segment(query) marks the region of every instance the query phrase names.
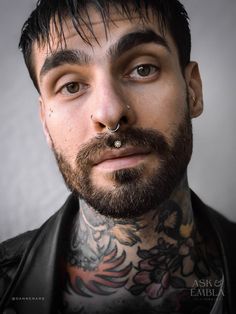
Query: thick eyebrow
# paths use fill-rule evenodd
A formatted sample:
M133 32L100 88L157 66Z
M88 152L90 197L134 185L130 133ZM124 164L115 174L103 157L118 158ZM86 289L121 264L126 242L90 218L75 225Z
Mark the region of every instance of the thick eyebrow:
M129 50L134 48L140 45L150 43L154 43L161 46L165 48L170 52L170 48L165 38L150 29L146 29L126 34L120 38L117 43L113 44L108 50L108 54L113 61ZM45 59L44 63L40 71L40 80L51 70L64 64L69 64L86 65L91 63L92 57L84 52L80 50L62 50L53 53Z
M62 50L53 53L45 59L44 63L40 71L40 80L51 70L62 65L67 64L71 64L71 65L75 64L80 65L85 65L90 63L91 61L91 56L90 56L84 52L79 50Z
M118 42L109 48L108 53L111 57L114 60L129 50L143 44L154 43L163 47L169 52L171 52L171 50L165 38L155 32L151 29L147 29L138 31L135 32L129 33L120 38Z

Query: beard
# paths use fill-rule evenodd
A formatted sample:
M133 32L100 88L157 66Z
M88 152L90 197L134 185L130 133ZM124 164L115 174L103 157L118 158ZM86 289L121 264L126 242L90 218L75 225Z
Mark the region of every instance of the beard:
M128 218L137 217L146 213L156 208L169 197L184 176L192 154L192 125L188 111L180 124L173 137L172 145L169 144L163 133L153 129L131 128L123 130L119 130L113 134L102 134L94 138L82 146L76 157L76 165L74 170L66 160L64 156L56 151L55 146L53 149L60 171L68 188L80 198L84 200L98 212L103 215L114 218ZM91 173L94 162L106 149L114 149L114 143L116 140L121 141L123 147L127 145L132 146L136 146L149 150L157 156L157 165L149 176L145 175L145 165L141 165L131 168L117 170L110 173L109 178L111 181L111 189L97 186L91 177Z

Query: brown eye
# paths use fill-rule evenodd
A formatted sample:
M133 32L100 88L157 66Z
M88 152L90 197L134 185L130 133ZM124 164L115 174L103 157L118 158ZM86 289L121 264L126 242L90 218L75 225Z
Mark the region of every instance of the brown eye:
M129 75L130 78L134 80L139 80L146 79L150 78L151 79L155 77L159 72L160 69L156 66L151 64L141 64L133 69Z
M137 68L137 73L141 76L148 76L151 72L151 66L147 65L142 65Z
M80 88L80 85L79 84L75 82L72 82L70 83L65 86L64 87L64 88L68 94L73 94L79 92Z
M85 91L89 88L89 85L83 83L75 82L68 82L68 83L62 86L59 90L60 93L65 96L79 96L83 95Z

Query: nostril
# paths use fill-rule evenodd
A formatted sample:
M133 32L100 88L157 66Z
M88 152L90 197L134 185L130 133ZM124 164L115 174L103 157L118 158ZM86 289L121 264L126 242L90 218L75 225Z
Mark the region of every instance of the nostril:
M122 123L126 124L128 123L128 118L126 116L122 116L122 119L121 117L120 122L124 122Z
M106 128L106 125L102 124L104 123L98 122L98 124L101 129Z

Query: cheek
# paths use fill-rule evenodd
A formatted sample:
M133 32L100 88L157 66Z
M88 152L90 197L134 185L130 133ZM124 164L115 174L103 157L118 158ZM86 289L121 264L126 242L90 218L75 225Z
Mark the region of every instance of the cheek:
M144 86L143 90L140 90L136 92L135 108L139 118L139 124L143 127L148 127L156 129L164 133L168 137L172 134L182 120L185 114L186 110L186 98L185 87L180 80L175 82L166 82L164 84L149 86L148 89Z
M49 107L47 114L47 121L46 119L48 129L55 148L57 152L63 154L67 161L73 164L73 163L78 152L79 148L84 142L86 131L86 125L84 122L85 119L81 119L80 114L73 112L73 113L67 110L59 110L53 109L53 106Z

